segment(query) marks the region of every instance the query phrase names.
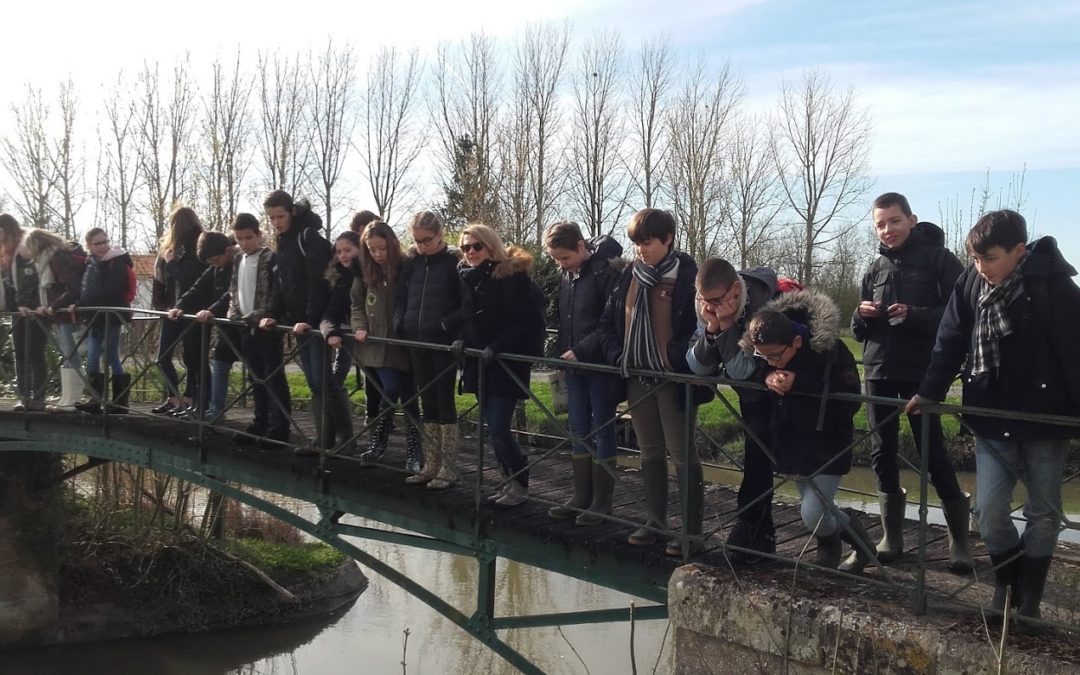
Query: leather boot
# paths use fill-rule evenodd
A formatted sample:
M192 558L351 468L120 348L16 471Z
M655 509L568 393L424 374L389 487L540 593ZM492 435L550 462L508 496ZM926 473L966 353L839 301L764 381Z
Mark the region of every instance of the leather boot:
M1020 582L1020 571L1022 558L1018 547L1001 554L990 554L990 558L994 567L995 583L995 589L990 608L997 613L1004 613L1006 604L1006 598L1010 589L1012 590L1011 599L1011 606L1018 607L1021 603L1022 589Z
M361 461L367 464L371 464L381 459L385 452L388 441L390 425L390 415L385 415L375 420L369 431L369 440L368 449L361 456Z
M1052 558L1049 556L1040 558L1022 557L1018 579L1020 588L1020 601L1018 615L1030 618L1040 618L1040 607Z
M970 574L974 568L974 562L970 553L968 539L970 523L970 494L964 493L960 497L946 501L942 500L942 507L948 528L949 544L949 556L948 569L954 573L963 574Z
M589 526L598 524L604 521L603 516L610 515L613 510L613 493L615 485L615 458L594 462L591 469L592 491L592 501L587 511L578 514L575 520L577 526Z
M840 562L842 555L842 541L839 532L835 532L826 536L816 535L817 547L815 560L815 564L831 569L836 569Z
M573 496L561 506L555 506L548 510L549 517L561 520L575 518L589 506L592 500L592 480L593 462L591 456L587 455L580 457L573 457L571 461L574 487Z
M453 423L440 425L441 464L435 478L428 482L426 488L435 490L444 489L449 487L457 480L456 460L459 438L459 432L457 422Z
M405 483L414 485L425 484L433 480L440 471L442 462L441 439L441 424L428 422L424 424L423 455L424 461L422 470L417 474L406 478Z
M352 413L349 401L344 391L338 391L330 397L327 403L329 407L328 413L333 423L333 435L329 437L331 447L339 447L338 452L347 455L353 454L355 442L353 437L354 433L352 421Z
M410 418L406 417L405 424L406 446L406 452L405 469L412 474L418 474L422 469L422 449L421 434L415 424Z
M880 517L883 530L883 537L876 547L878 559L883 563L892 562L900 558L903 552L903 530L905 522L906 498L906 490L901 489L900 493L889 493L879 492Z
M852 509L846 508L841 510L849 516L849 527L840 529L839 533L842 540L852 546L853 551L844 563L837 568L842 571L856 574L861 573L868 563L871 562L871 557L863 550L874 550L875 545L870 538L857 515Z
M686 495L681 501L685 506L686 511L682 514L683 530L688 537L700 537L702 531L704 504L704 488L703 469L700 464L692 464L684 468L677 467L679 490L686 489ZM674 539L668 542L665 554L673 556L683 556L682 540ZM690 556L700 548L700 542L689 539L688 543Z
M77 411L76 404L81 401L84 383L79 371L72 368L60 368L61 396L55 403L46 405L46 411L64 413Z
M637 529L627 538L630 545L645 546L655 544L660 536L659 532L666 529L666 516L668 489L667 470L667 463L666 458L641 461L641 472L643 484L644 498L647 521L643 527Z
M129 410L130 386L132 378L127 374L113 374L111 380L111 384L113 400L106 408L108 414L128 414Z
M105 386L105 376L101 373L89 373L87 378L93 399L85 403L77 404L76 407L79 411L89 414L100 415L103 411L102 403L105 399L106 395Z

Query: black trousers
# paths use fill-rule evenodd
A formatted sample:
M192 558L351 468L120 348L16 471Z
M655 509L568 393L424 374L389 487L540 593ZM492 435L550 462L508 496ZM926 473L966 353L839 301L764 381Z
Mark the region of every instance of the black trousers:
M744 429L744 451L742 480L737 495L737 503L740 519L763 532L773 533L774 527L772 517L773 464L767 455ZM762 442L769 443L769 428L772 402L768 397L763 396L759 399L740 398L740 412L746 424Z
M15 357L17 394L20 400L27 401L44 402L48 377L46 361L46 348L48 338L41 320L32 317L14 316L12 326L12 333Z
M249 371L255 382L252 391L254 403L254 425L271 433L287 434L290 428L291 399L283 364L284 357L282 333L275 331L267 331L259 329L244 329L241 335L241 350ZM260 385L260 380L266 381Z
M456 404L454 394L454 387L456 376L456 369L451 368L448 372L437 378L438 374L453 364L454 356L445 352L428 351L421 349L411 349L410 354L413 377L417 388L422 390L420 396L423 420L430 423L448 424L457 423Z

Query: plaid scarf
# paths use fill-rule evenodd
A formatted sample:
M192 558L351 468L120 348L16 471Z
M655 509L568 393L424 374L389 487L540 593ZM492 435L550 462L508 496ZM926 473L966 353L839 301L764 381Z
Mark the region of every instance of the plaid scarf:
M976 309L976 318L973 329L973 348L971 362L971 373L975 375L996 371L1000 365L1000 340L1013 332L1013 327L1006 310L1009 304L1023 292L1022 271L1028 256L1025 256L1006 280L996 286L992 286L984 279L980 279L979 297Z
M629 377L629 368L657 371L664 371L663 361L650 321L649 291L677 266L678 260L673 249L654 267L638 260L633 263L632 274L640 285L631 311L630 328L625 337L622 365L623 377Z

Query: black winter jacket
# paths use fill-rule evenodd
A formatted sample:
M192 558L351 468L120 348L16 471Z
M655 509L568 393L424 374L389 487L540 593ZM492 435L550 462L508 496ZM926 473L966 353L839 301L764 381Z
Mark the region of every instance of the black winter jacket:
M230 261L227 266L220 268L208 266L196 281L177 301L176 307L189 314L195 313L204 309L210 310L216 317L226 317L231 299L230 287L233 271L232 255Z
M914 228L905 244L895 250L880 246L878 258L871 264L862 281L860 300L880 303L886 306L899 302L909 306L908 316L901 324L891 326L886 317L867 319L859 316L857 308L852 317L851 328L856 339L864 343L863 357L866 379L919 383L928 365L938 327L956 281L963 270L961 263L944 245L944 234L938 226L928 222L920 222Z
M351 320L352 306L351 292L353 283L357 275L356 266L345 267L335 260L330 271L326 274L327 282L330 287L330 296L320 324L321 327L329 323L330 331L324 331L324 337L336 336L351 339L350 335L345 335L342 326L348 326Z
M163 263L164 275L164 283L156 279L152 291L152 300L155 305L160 301L181 297L196 284L206 270L208 265L197 258L197 245L198 235L178 244L171 261ZM169 305L161 308L168 309Z
M442 250L430 255L419 254L414 247L410 250L399 272L395 290L395 330L402 339L448 344L458 338L459 316L463 313L470 314L463 305L465 298L463 283L458 273L460 254L458 250L445 246Z
M920 396L933 401L943 401L957 373L961 372L964 405L1045 414L1080 416L1080 361L1075 356L1076 333L1070 319L1080 315L1080 289L1071 279L1077 272L1062 256L1053 237L1044 237L1028 245L1030 255L1023 268L1023 291L1008 305L1007 312L1014 332L999 340L1000 366L997 372L972 376L967 359L973 347L973 332L982 280L972 264L958 279L940 325L928 369L919 390ZM968 415L964 418L979 435L998 440L1050 440L1080 437L1080 427L1068 427Z
M576 276L563 271L560 281L558 300L558 334L556 342L556 357L571 349L579 362L604 363L604 357L597 328L606 304L626 262L621 256L623 251L622 246L611 237L602 236L589 241L592 256L584 263Z
M461 266L460 273L467 295L466 306L472 314L462 316L466 346L479 349L491 348L494 352L538 356L543 354L545 321L545 301L542 290L529 276L533 263L531 255L523 249L511 245L506 248L510 258L503 262L486 261L476 267ZM527 400L528 392L515 382L498 362L482 367L475 357L465 360L461 380L462 392L476 393L478 389L479 368L483 367L485 394ZM504 362L524 386L528 387L530 379L530 364L521 360Z
M93 256L88 257L86 268L84 272L79 300L75 304L81 307L129 307L126 297L128 290L129 271L133 266L133 262L129 254L120 247L114 246L101 258ZM99 314L90 320L89 326L96 331L105 325L104 314ZM121 313L110 317L119 317L122 322L130 322L130 314ZM115 318L108 321L113 324Z
M850 472L852 457L850 449L844 450L853 442L854 432L853 418L861 404L857 401L845 401L823 398L830 393L860 394L860 380L854 356L839 337L840 311L832 300L820 292L804 290L784 294L767 304L807 328L810 335L804 336L802 346L783 369L795 373L792 390L783 396L771 392L769 446L777 460L777 472L808 476L825 466L821 474L842 475ZM740 343L745 353L752 354L754 347L748 335L744 335ZM760 383L776 368L759 359L766 366L759 371Z
M278 237L276 257L274 263L274 292L271 304L271 316L282 324L305 323L317 329L325 311L329 296L329 285L324 275L332 257L332 245L318 232L322 227L321 217L306 208L298 207L289 230Z

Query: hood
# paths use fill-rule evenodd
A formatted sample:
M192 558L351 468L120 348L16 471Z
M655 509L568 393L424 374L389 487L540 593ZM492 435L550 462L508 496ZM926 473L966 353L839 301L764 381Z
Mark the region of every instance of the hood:
M1023 272L1024 276L1039 276L1043 277L1058 276L1074 277L1077 273L1076 269L1064 258L1059 249L1055 238L1051 236L1045 236L1026 245L1030 255L1024 265Z
M915 225L907 241L898 249L888 249L883 245L879 245L879 252L883 255L895 255L919 246L924 246L940 248L945 246L945 235L943 230L936 224L926 221L920 221Z
M810 333L809 345L814 352L823 353L832 349L839 338L840 318L840 310L832 299L819 291L807 289L783 294L766 304L765 308L778 310L791 319L806 326ZM753 354L754 348L748 331L740 340L740 346L746 354Z
M771 297L776 294L777 288L777 273L772 269L767 267L759 266L753 268L739 271L739 275L748 282L764 288L767 292L767 297Z
M506 248L509 257L504 261L499 262L494 265L491 275L493 279L503 279L508 278L518 273L523 272L527 274L531 272L533 265L533 257L528 251L515 245L510 244Z
M330 263L324 276L326 280L330 283L331 287L335 286L339 279L345 278L347 280L351 280L358 272L355 266L346 267L336 260Z
M127 255L126 250L119 246L115 245L111 245L108 251L100 258L104 262ZM129 258L128 264L131 264Z
M591 269L600 269L606 264L621 270L629 263L622 256L624 249L618 241L607 235L601 235L588 241L588 246L592 251L592 255L584 265Z

